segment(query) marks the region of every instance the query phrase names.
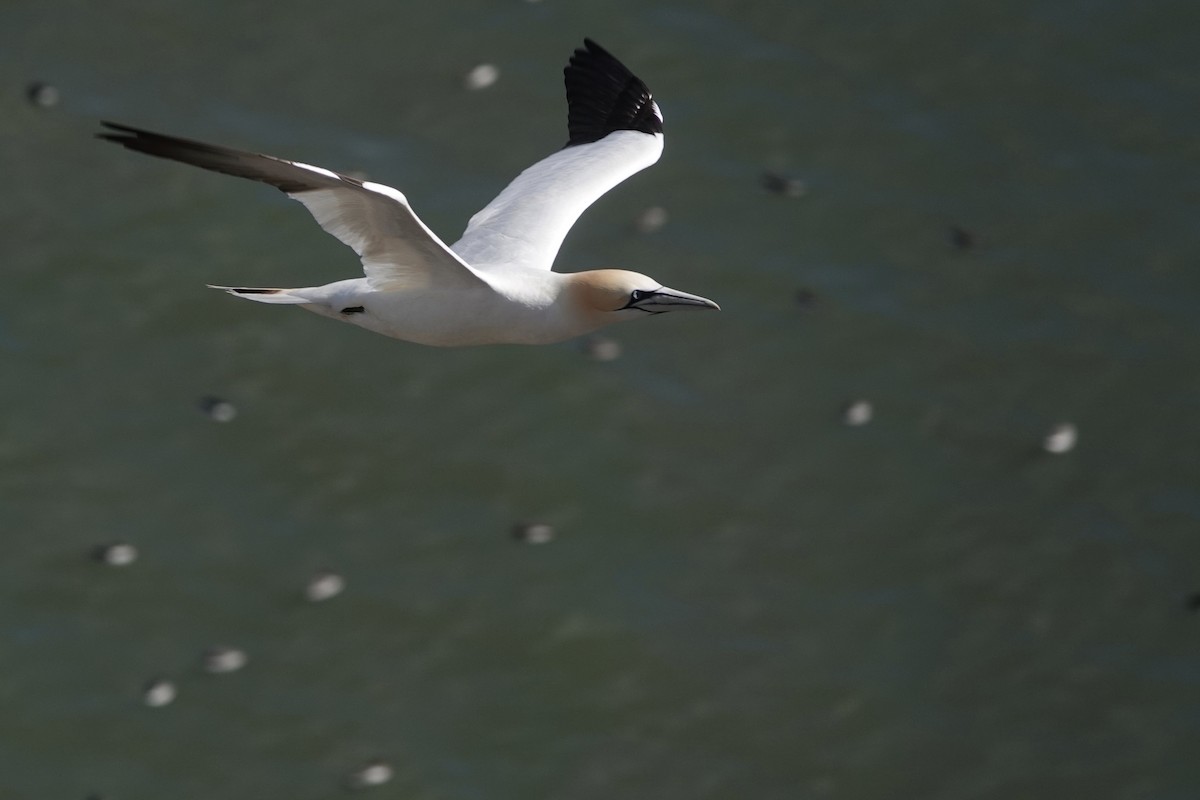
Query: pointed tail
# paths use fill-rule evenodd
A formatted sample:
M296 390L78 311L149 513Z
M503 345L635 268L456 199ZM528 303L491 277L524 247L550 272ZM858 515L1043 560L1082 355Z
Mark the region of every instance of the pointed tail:
M310 304L311 300L292 293L297 290L272 288L257 288L235 287L208 285L208 288L219 289L236 296L262 303L279 304Z

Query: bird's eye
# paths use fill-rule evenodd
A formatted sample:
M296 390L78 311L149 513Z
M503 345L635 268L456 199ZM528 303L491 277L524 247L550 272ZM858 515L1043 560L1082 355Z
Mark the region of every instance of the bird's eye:
M639 303L658 294L658 290L632 290L629 301L620 310L635 308L639 310L647 311L649 310L638 306Z

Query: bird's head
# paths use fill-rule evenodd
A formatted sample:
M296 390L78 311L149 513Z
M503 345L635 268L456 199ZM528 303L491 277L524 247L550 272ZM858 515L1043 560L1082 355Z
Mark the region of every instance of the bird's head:
M720 310L715 302L702 297L662 286L658 281L636 272L614 269L600 269L569 275L569 285L572 298L578 307L590 315L598 316L602 324L640 316L682 310L710 309Z

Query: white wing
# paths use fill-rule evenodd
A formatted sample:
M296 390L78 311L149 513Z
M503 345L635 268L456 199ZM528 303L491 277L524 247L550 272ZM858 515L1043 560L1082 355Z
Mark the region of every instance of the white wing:
M472 217L461 239L451 249L475 267L515 264L549 270L566 235L578 218L596 199L633 174L657 162L663 149L662 115L645 84L595 42L585 39L585 47L576 50L564 72L568 105L569 142L565 148L527 168L488 205Z
M467 262L478 267L502 264L517 264L550 270L565 237L580 215L601 196L633 174L655 163L663 150L663 135L621 129L593 143L568 147L538 162L524 171L483 209L472 217L462 238L450 248Z
M360 256L367 279L373 288L382 291L400 290L433 285L448 286L483 285L482 279L418 219L401 192L378 183L362 182L319 167L150 132L105 121L114 132L97 134L102 138L121 144L130 149L231 175L269 183L305 205L320 225L328 232L353 249Z

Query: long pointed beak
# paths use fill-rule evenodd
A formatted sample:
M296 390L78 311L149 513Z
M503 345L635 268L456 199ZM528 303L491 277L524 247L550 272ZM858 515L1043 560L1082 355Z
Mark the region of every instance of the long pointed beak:
M646 292L637 300L630 303L627 307L634 308L651 313L663 313L671 311L705 309L720 310L719 304L702 297L666 287L663 287L652 292Z

